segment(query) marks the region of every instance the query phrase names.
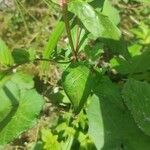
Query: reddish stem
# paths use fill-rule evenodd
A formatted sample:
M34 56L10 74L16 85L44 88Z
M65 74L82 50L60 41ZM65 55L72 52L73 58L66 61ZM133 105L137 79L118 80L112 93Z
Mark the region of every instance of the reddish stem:
M75 50L76 52L77 53L79 49L79 43L81 31L81 29L78 25L77 29L76 42Z
M74 60L77 61L77 54L75 49L74 46L71 33L71 29L68 17L68 9L67 0L61 0L62 10L64 21L66 29L67 34L69 41L69 43L71 47L73 54Z

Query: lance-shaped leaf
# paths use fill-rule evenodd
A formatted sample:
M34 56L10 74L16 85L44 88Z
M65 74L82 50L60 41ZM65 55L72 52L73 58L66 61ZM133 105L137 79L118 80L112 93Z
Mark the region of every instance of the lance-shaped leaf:
M71 64L64 72L62 77L63 87L66 93L73 105L76 112L79 112L81 110L89 95L91 90L91 76L90 69L83 64L75 63L76 64Z
M60 20L56 25L56 26L53 30L51 34L47 44L43 53L43 57L44 59L48 59L50 58L53 51L57 45L57 44L59 40L62 35L65 28L64 22ZM43 62L42 61L41 66L42 71L45 71L47 68L48 70L49 64L48 62Z

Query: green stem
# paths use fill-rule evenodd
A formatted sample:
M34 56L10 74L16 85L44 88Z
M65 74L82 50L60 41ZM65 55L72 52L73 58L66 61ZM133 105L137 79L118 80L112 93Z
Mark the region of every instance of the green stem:
M8 73L12 72L12 70L17 68L23 65L25 65L31 63L36 63L40 61L49 62L55 63L66 64L70 63L72 61L61 62L63 61L57 61L49 59L37 58L32 61L30 61L18 64L12 66L8 66L11 67L6 70L3 70L4 74L5 73L3 77L2 75L2 78L0 75L0 80L4 77L5 77L5 75L10 74Z

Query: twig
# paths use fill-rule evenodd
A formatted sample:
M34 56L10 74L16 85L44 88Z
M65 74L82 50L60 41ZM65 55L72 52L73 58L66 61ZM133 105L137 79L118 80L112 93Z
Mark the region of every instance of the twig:
M37 58L32 61L30 61L18 64L11 66L9 66L11 67L6 70L3 71L7 73L6 74L11 72L13 70L22 65L28 64L29 63L33 63L31 62L36 63L38 61L46 61L55 63L66 64L71 62L71 60L65 62L50 60L52 59L47 59Z

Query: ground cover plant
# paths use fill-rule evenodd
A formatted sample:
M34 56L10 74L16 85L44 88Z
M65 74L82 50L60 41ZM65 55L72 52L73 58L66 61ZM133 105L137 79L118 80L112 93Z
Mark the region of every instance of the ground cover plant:
M150 4L149 0L116 0L112 1L106 0L51 0L53 1L44 0L42 5L38 0L28 1L19 1L15 0L13 6L18 8L17 16L11 16L11 30L9 27L9 32L20 30L24 26L23 31L32 37L25 46L20 46L17 41L15 46L9 37L8 42L6 37L2 36L0 39L0 136L0 149L57 150L144 150L150 150L150 63ZM35 20L39 23L37 29L39 35L43 33L41 29L43 26L26 8L35 4L44 9L45 5L53 9L54 13L56 13L50 36L46 42L39 43L39 39L37 33L32 36L32 31L37 31L33 27ZM35 137L31 140L26 139L26 133L28 138L33 135ZM26 23L27 18L31 22L30 26ZM1 5L0 10L6 5L0 1L4 5ZM25 14L21 12L20 6L25 12ZM41 45L45 45L43 50ZM45 31L49 31L46 27ZM44 21L45 25L48 22ZM49 80L54 79L54 81Z

